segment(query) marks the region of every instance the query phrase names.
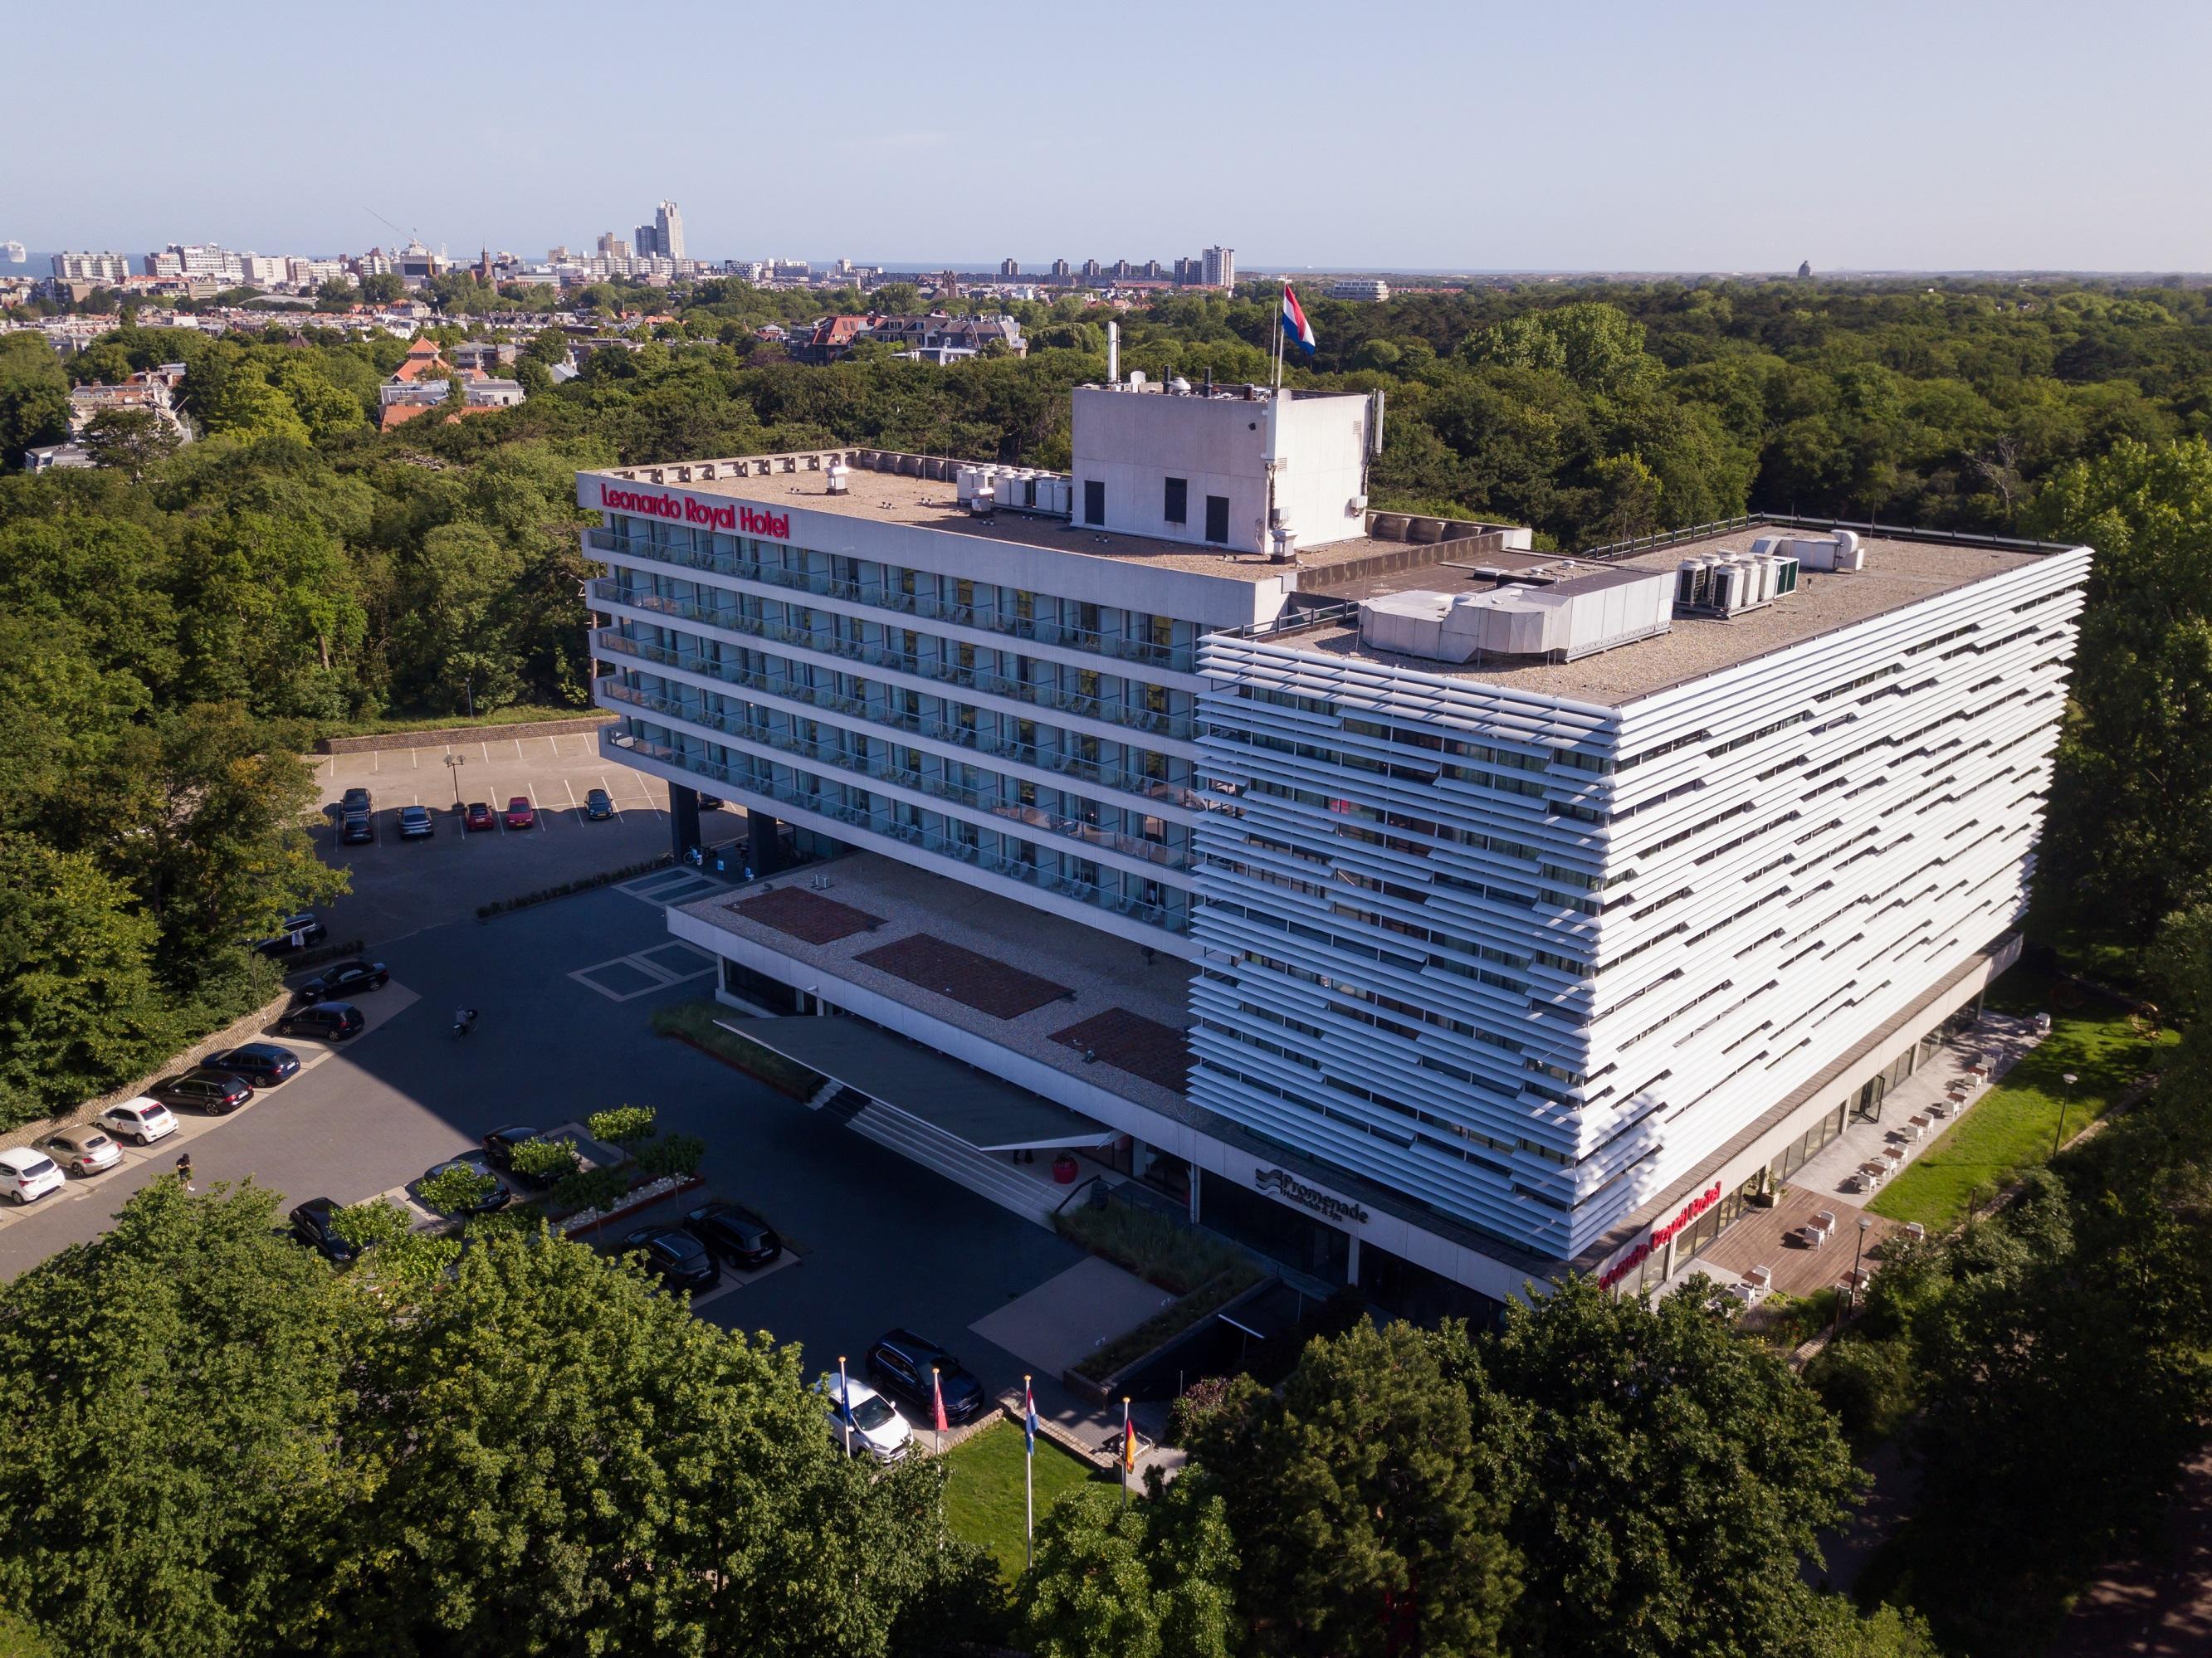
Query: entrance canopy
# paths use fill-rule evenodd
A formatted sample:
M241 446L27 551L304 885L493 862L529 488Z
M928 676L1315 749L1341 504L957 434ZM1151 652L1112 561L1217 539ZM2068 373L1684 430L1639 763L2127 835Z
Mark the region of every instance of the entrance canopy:
M922 1121L982 1151L1097 1147L1115 1138L1116 1131L1020 1088L856 1018L834 1015L747 1019L730 1024L733 1031L834 1080Z

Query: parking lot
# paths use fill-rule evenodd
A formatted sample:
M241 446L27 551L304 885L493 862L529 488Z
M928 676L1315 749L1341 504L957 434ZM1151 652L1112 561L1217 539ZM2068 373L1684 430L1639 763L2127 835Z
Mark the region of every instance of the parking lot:
M552 856L565 844L592 848L575 872L645 857L665 843L659 812L626 811L623 827L641 838L610 855L598 836L617 825L559 819L535 835L478 835L472 848L441 832L434 843L351 847L359 884L351 914L410 916L404 931L384 932L331 914L334 938L362 932L392 975L389 987L356 996L369 1028L337 1048L283 1037L306 1063L301 1074L226 1117L179 1113L180 1133L23 1210L0 1210L0 1277L99 1234L130 1193L167 1174L179 1151L190 1148L199 1187L250 1178L279 1193L284 1208L317 1195L349 1203L404 1186L496 1127L567 1121L622 1102L657 1107L663 1130L702 1137L706 1194L760 1209L796 1248L793 1264L726 1284L698 1305L706 1321L804 1343L808 1375L860 1354L882 1331L904 1323L953 1347L993 1392L1016 1385L1028 1364L969 1327L1083 1259L1074 1247L688 1046L653 1035L649 1016L661 1004L711 993L712 966L670 945L662 906L699 896L712 877L672 870L479 923L476 903L554 879L511 855ZM398 770L384 754L379 809L411 803L389 784ZM452 1010L464 1005L483 1011L474 1035L452 1035ZM1039 1376L1039 1406L1052 1415L1060 1390ZM580 763L569 770L580 793L588 772ZM726 812L717 826L734 835L739 820Z
M322 910L332 941L360 939L372 948L454 917L472 915L478 904L538 891L587 875L637 864L669 850L666 786L658 779L603 760L592 733L574 733L314 757L322 805L333 806L350 787L369 790L377 839L369 844L342 845L335 819L315 833L324 859L352 872L355 890ZM428 839L404 840L397 821L400 808L419 805L430 808L435 833ZM742 813L708 813L702 827L710 845L743 835ZM454 808L460 802L485 802L494 811L493 829L465 832ZM529 830L506 828L504 808L518 795L532 802L536 821ZM595 822L586 817L582 802L592 787L607 790L615 816Z

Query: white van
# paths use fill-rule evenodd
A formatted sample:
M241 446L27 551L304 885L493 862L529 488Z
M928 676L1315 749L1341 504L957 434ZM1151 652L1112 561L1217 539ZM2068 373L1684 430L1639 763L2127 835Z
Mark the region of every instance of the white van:
M61 1188L64 1183L64 1173L53 1159L38 1151L27 1147L0 1151L0 1196L10 1197L19 1205L27 1204L46 1193Z

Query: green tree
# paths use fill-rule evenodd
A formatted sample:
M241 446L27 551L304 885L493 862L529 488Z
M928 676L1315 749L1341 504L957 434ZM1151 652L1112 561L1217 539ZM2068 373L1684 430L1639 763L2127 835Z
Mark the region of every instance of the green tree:
M1518 1413L1492 1393L1463 1333L1434 1339L1399 1323L1379 1331L1364 1321L1340 1339L1312 1343L1278 1399L1247 1379L1231 1385L1218 1406L1188 1420L1188 1449L1218 1488L1240 1557L1237 1594L1258 1650L1378 1655L1410 1647L1470 1655L1494 1651L1516 1588L1514 1556L1504 1535L1518 1455Z
M100 1240L69 1248L0 1289L0 1428L11 1448L0 1463L0 1600L28 1611L60 1651L140 1658L310 1649L323 1644L327 1598L361 1558L332 1520L365 1500L374 1482L361 1442L349 1435L355 1408L347 1371L356 1313L319 1259L275 1235L276 1195L252 1187L193 1198L167 1181L137 1193Z
M343 312L349 310L361 298L360 291L351 282L342 276L328 278L317 286L314 297L318 309L331 312Z
M88 853L59 852L25 835L0 835L0 1125L10 1126L60 1112L101 1093L144 1065L173 1033L150 965L157 929L137 908L130 890L104 873Z
M95 466L111 467L125 472L134 483L142 482L148 470L175 452L182 439L173 425L149 409L109 409L94 415L78 438Z
M256 374L241 371L232 373L206 409L206 422L210 433L234 437L244 443L271 439L288 440L305 444L311 434L289 398Z
M2049 914L2075 923L2093 937L2135 949L2148 939L2166 915L2212 895L2212 447L2201 438L2155 449L2124 440L2100 459L2063 467L2038 494L2029 518L2039 534L2089 544L2098 550L2071 685L2070 715L2051 788L2048 826L2039 857L2037 895Z
M415 1190L416 1199L423 1206L445 1216L465 1214L490 1199L500 1187L498 1178L487 1170L457 1162L421 1181Z
M1200 1476L1187 1475L1133 1505L1097 1486L1082 1486L1060 1498L1037 1525L1034 1563L1019 1584L1018 1624L1037 1658L1224 1658L1234 1648L1230 1580L1236 1558L1221 1501Z
M1800 1575L1801 1560L1818 1558L1817 1537L1844 1517L1862 1481L1831 1417L1784 1365L1707 1315L1696 1285L1650 1307L1576 1278L1509 1315L1503 1333L1481 1349L1492 1384L1528 1408L1525 1474L1509 1530L1521 1553L1524 1590L1514 1609L1510 1642L1516 1653L1594 1658L1790 1650L1819 1609Z
M373 305L383 305L398 302L405 297L406 290L404 280L395 273L384 272L364 276L359 283L362 302Z
M51 347L36 332L0 335L0 471L21 466L27 448L64 442L68 434L70 381Z

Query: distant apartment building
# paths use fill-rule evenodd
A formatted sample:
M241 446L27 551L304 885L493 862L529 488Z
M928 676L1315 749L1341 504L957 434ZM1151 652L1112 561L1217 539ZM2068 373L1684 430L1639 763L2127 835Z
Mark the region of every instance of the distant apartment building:
M1387 282L1378 279L1352 278L1333 282L1328 296L1336 300L1378 302L1388 301L1391 295Z
M296 288L313 288L328 282L345 280L349 275L345 261L337 258L313 258L293 257L285 260L284 281Z
M148 254L143 260L143 273L149 276L239 285L247 280L240 255L216 245L191 245L172 244L160 252Z
M1201 282L1206 286L1233 289L1236 284L1235 253L1233 249L1217 246L1205 250L1201 256Z
M63 252L52 256L52 274L57 280L112 284L123 282L131 275L128 257L118 252Z
M1055 258L1052 263L1050 268L1050 275L1055 281L1068 281L1073 275L1071 263L1064 258Z
M1018 261L1008 257L1001 261L999 269L999 273L1001 277L1013 277L1021 275L1021 268Z

